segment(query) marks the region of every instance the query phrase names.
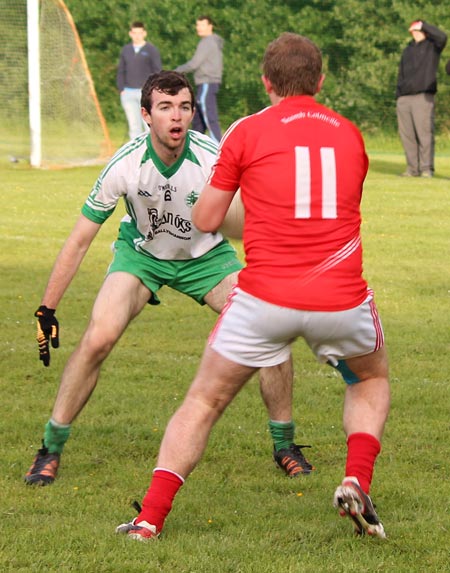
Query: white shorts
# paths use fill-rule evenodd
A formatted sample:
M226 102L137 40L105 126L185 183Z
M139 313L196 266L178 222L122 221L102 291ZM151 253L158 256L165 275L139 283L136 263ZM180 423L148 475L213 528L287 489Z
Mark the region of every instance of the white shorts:
M381 348L384 343L383 330L373 298L373 293L369 290L366 300L358 306L349 310L328 312L306 311L277 306L255 297L235 286L208 340L209 346L226 358L239 364L257 368L277 365L287 360L291 351L290 345L298 337L303 337L320 363L327 363L339 369L348 383L357 382L347 378L340 367L346 359L371 353Z

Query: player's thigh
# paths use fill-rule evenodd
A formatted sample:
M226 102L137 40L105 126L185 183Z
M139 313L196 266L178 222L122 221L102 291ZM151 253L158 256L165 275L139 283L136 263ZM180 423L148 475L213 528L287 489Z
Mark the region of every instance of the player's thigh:
M388 361L386 348L384 345L383 347L369 354L365 355L346 359L346 363L351 372L353 372L359 381L361 381L378 378L388 379Z
M212 290L207 293L204 298L204 302L213 310L218 313L220 313L234 285L236 285L238 278L238 272L233 272L227 276L215 286Z
M221 413L257 369L255 368L242 365L228 359L215 351L207 345L203 354L199 369L187 395L188 400L200 401L209 407Z
M106 338L117 339L122 333L130 322L142 309L148 301L151 293L147 287L141 282L139 278L129 273L123 272L113 272L107 275L95 301L92 313L90 325L91 330L101 331Z

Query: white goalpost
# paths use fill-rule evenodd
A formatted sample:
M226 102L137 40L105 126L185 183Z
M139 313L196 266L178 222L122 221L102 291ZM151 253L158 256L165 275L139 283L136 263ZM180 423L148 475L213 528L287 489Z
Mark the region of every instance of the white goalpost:
M40 68L40 56L39 52L40 48L39 33L39 0L27 0L27 26L28 52L28 82L29 104L30 144L30 164L34 167L40 167L42 160L41 135L41 96L40 85L41 81Z
M0 34L2 38L0 45L0 157L6 155L12 161L27 159L33 167L54 168L105 162L112 154L112 145L78 33L70 13L63 0L0 0Z

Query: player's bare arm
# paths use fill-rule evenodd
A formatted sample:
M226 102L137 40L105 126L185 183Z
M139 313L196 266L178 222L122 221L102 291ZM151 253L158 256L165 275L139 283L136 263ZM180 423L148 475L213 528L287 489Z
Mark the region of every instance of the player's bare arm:
M101 226L100 224L91 221L81 214L72 231L61 250L57 258L51 273L41 304L51 309L56 309L65 292L70 284L78 269L88 249Z
M207 184L204 189L194 207L192 213L192 220L197 229L203 232L214 232L218 230L224 219L236 191L224 191Z

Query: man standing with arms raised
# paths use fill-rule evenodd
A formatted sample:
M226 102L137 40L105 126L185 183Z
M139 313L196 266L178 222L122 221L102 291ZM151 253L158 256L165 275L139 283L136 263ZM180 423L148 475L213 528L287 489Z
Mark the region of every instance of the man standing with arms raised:
M419 176L428 178L434 176L434 121L435 95L437 91L437 73L440 56L447 42L447 35L438 28L426 22L418 20L410 24L409 31L413 38L403 51L399 68L396 93L397 101L397 113L399 134L404 148L407 164L407 170L401 175L415 177Z

